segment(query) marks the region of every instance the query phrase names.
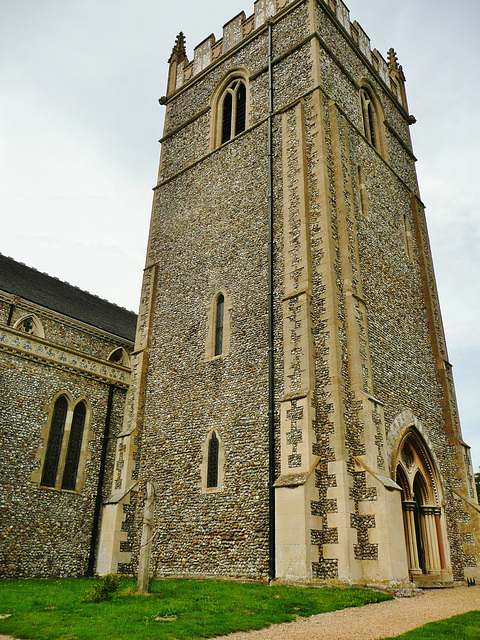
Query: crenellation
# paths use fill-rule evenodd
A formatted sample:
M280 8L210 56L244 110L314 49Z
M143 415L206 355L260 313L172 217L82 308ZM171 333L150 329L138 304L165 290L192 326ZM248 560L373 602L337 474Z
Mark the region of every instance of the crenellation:
M178 89L203 71L212 63L218 61L220 57L227 54L255 31L262 28L269 19L274 18L296 0L257 0L254 4L254 13L247 18L244 10L226 23L223 28L223 36L217 41L213 34L208 37L194 48L194 59L189 63L186 57L179 57L175 71L175 81L173 85L169 78L167 95ZM369 37L357 21L350 22L350 13L348 8L342 0L317 0L327 5L368 62L378 73L382 80L402 105L407 109L404 89L402 84L405 80L401 66L397 68L396 74L392 75L391 69L377 50L372 51ZM178 50L178 42L175 43L174 52Z
M354 21L353 26L355 30L356 34L356 40L360 50L366 58L368 62L372 63L372 54L370 46L370 39L362 28L357 21Z
M199 73L207 67L209 66L212 60L212 49L215 44L215 36L212 34L194 48L194 58L193 62L195 75Z
M275 0L256 0L254 7L255 25L255 29L261 27L267 20L275 15L276 11L276 4Z
M243 36L243 26L245 22L245 14L243 11L223 26L223 43L222 51L225 53L240 42Z

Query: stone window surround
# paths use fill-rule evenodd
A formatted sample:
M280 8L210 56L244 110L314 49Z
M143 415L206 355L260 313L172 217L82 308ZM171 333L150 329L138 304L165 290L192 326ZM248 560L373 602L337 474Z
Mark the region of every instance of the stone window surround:
M202 456L200 468L201 481L200 486L201 493L218 493L223 491L224 479L225 455L225 450L224 443L217 428L211 428L202 444L201 450ZM213 487L207 487L208 454L209 452L209 442L214 432L216 434L218 441L218 477L217 486Z
M117 347L111 351L108 356L107 360L118 364L122 366L130 368L131 366L130 354L128 352L124 347ZM114 355L121 350L121 359L114 359Z
M210 130L211 134L210 147L211 151L222 145L223 104L224 98L231 84L236 80L240 80L244 83L246 91L246 102L245 125L244 131L248 129L250 120L249 116L250 112L250 95L249 82L250 74L246 68L238 67L229 71L218 84L212 94L210 102L211 114L211 125ZM225 144L226 144L238 136L232 136ZM241 135L242 132L237 135Z
M15 323L13 327L15 330L23 332L22 326L25 321L31 319L33 326L33 332L28 335L33 335L41 338L45 338L44 329L42 324L39 318L34 314L30 313L26 313L21 316Z
M68 391L64 390L58 392L54 395L50 404L43 407L43 410L48 414L40 435L42 442L39 447L36 456L40 463L39 467L31 474L31 481L38 485L41 489L53 490L71 493L80 493L85 485L85 470L86 462L90 457L88 449L89 442L93 439L93 435L91 431L92 413L90 402L85 396L81 396L75 400ZM60 457L57 469L55 487L44 486L40 484L42 476L43 469L55 403L62 395L66 398L68 406L65 424ZM81 402L85 403L86 411L80 456L77 468L76 483L74 491L63 489L61 487L65 467L68 444L73 417L74 409Z
M231 333L231 314L232 304L230 296L226 289L221 289L216 292L211 300L207 310L207 335L204 361L211 361L220 359L228 355L230 349ZM224 309L223 332L222 353L215 356L216 324L217 300L221 294L224 298Z
M380 100L371 82L366 78L361 78L358 83L359 87L359 95L360 109L364 126L364 137L378 152L382 156L388 161L387 147L385 138L384 125L386 117ZM365 118L365 114L364 101L362 96L362 92L367 94L373 111L374 119L371 123L374 130L375 140L375 144L370 140L366 133L368 131L369 125Z

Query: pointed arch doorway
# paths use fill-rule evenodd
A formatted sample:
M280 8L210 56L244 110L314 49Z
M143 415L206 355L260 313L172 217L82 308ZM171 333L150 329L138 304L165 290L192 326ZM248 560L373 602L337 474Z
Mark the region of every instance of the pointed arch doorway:
M402 490L402 503L406 548L411 580L417 583L450 583L453 579L449 559L445 522L442 485L431 456L423 439L416 429L411 428L404 435L400 443L394 468L397 482Z

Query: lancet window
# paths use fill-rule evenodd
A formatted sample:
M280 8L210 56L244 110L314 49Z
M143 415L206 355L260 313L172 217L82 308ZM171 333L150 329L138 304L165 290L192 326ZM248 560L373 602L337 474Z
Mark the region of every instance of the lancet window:
M221 438L216 429L212 429L208 434L202 445L202 461L200 470L201 476L201 491L205 493L214 493L223 491L225 458L225 449Z
M215 431L213 431L209 440L208 447L207 474L207 488L213 488L218 486L218 474L219 442Z
M211 360L226 357L230 351L231 332L230 317L232 305L230 297L226 289L222 289L213 296L209 304L207 312L207 333L205 353L205 360Z
M77 483L80 469L85 458L84 454L86 449L85 436L85 429L89 412L85 401L81 400L74 404L66 394L62 394L54 402L50 417L47 441L44 456L40 482L41 486L73 491L77 490Z
M217 299L216 310L215 337L215 356L222 354L223 348L223 339L224 317L224 298L223 294L219 294Z

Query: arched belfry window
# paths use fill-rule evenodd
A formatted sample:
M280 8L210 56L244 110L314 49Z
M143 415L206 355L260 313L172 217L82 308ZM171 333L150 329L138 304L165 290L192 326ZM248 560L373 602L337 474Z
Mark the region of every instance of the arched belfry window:
M366 89L362 88L360 92L362 105L362 110L365 138L376 148L378 143L376 131L377 125L376 120L376 116L372 101L371 95Z
M44 428L43 436L47 446L40 447L37 457L42 461L41 469L32 474L32 481L38 482L40 486L54 488L58 490L79 491L83 485L83 472L87 455L87 446L89 438L88 427L91 411L87 400L79 400L75 403L69 393L65 392L58 395L51 406L49 418Z
M236 79L230 84L226 90L223 101L222 118L222 133L221 142L222 144L244 131L246 126L246 87L242 79Z
M212 137L211 141L212 149L225 143L245 131L248 125L249 101L249 87L248 80L249 74L246 69L237 69L230 73L218 86L212 95L211 101L212 113Z
M360 89L360 97L363 125L363 132L365 137L368 141L381 155L385 156L386 152L383 130L383 123L385 119L382 108L378 99L371 88L365 84Z

